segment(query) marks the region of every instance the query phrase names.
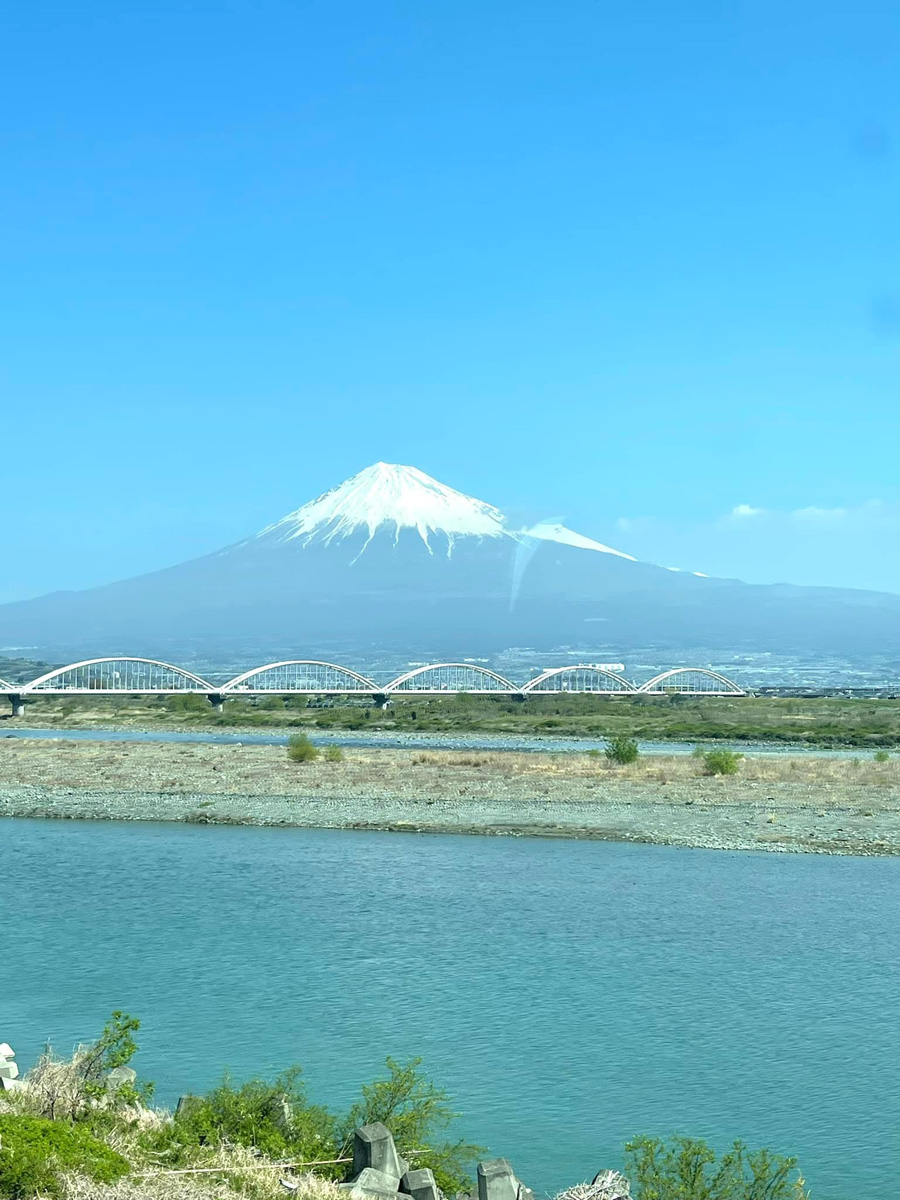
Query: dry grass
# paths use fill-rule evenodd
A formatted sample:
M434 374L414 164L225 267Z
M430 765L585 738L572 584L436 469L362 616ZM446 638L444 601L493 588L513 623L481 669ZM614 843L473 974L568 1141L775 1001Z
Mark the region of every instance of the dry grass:
M545 776L576 779L606 779L639 782L684 782L706 775L703 762L689 755L647 755L626 766L615 765L603 756L598 758L585 754L495 752L478 755L455 751L431 751L414 754L411 759L413 765L444 769L473 768L504 776ZM900 788L900 757L881 763L859 758L829 758L805 754L794 757L786 755L745 755L741 760L738 777L749 781L780 782Z
M5 1098L10 1108L19 1113L51 1119L68 1120L77 1119L92 1102L85 1092L85 1070L91 1060L90 1047L79 1046L69 1059L58 1058L48 1046L35 1064L22 1079L23 1087L8 1094Z
M275 1165L264 1165L252 1150L236 1146L210 1151L203 1160L204 1173L165 1172L143 1175L137 1174L112 1184L99 1184L73 1175L64 1180L63 1200L215 1200L245 1196L249 1200L285 1200L289 1195L301 1200L343 1200L345 1194L333 1183L310 1174L293 1174L289 1169ZM298 1185L298 1190L289 1192L281 1183L282 1178ZM219 1168L220 1174L206 1173L206 1168Z
M209 794L292 795L339 786L352 790L373 785L406 791L414 783L438 785L451 774L490 784L491 780L538 780L595 784L607 781L642 784L686 783L704 774L703 763L687 755L645 755L629 766L618 766L603 758L580 753L433 750L413 752L379 748L346 751L343 763L308 762L300 773L281 746L134 744L0 739L0 776L4 783L110 791L192 792ZM834 788L846 785L882 789L900 789L900 755L880 764L871 759L818 757L811 754L756 756L749 754L742 760L737 778L746 782L802 784Z

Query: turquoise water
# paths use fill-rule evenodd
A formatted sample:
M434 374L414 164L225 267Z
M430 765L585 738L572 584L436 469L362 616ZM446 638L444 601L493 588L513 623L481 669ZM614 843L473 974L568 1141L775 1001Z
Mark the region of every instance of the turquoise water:
M816 1200L895 1200L900 1173L898 1055L900 1036L898 860L732 853L588 842L173 825L0 821L4 885L0 899L0 1033L27 1063L49 1036L61 1051L95 1034L111 1009L119 1006L143 1018L141 1071L158 1082L162 1101L208 1085L227 1067L238 1077L302 1062L314 1097L341 1106L377 1071L385 1055L419 1055L464 1112L464 1132L511 1160L528 1183L549 1192L619 1162L623 1141L637 1132L689 1131L723 1145L736 1136L798 1155Z

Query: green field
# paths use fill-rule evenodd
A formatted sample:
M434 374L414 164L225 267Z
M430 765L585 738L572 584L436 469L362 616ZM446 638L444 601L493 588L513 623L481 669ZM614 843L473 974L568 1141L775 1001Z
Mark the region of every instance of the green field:
M745 697L729 698L560 696L527 698L460 696L398 698L382 711L365 699L326 701L301 697L228 700L221 712L215 713L204 696L140 699L82 697L29 699L22 725L78 728L89 726L306 729L359 730L461 734L472 733L593 738L623 734L647 741L763 742L834 747L900 747L900 700L866 699Z

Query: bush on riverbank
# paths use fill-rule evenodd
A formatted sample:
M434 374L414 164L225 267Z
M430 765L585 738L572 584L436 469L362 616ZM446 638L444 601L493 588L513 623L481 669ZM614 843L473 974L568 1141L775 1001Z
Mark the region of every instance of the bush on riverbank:
M73 728L114 724L208 728L337 729L448 734L539 735L569 736L591 739L622 735L641 741L761 742L828 747L892 748L900 746L900 699L821 697L725 697L601 696L582 694L531 696L521 702L498 696L393 697L391 705L379 711L362 699L308 702L305 696L288 697L286 701L240 697L227 700L221 712L214 712L205 697L193 694L166 699L117 697L113 706L109 697L29 697L29 716L35 724Z
M744 756L740 753L724 749L718 749L699 753L704 766L704 773L711 776L734 775L738 773L740 763Z
M307 734L292 734L288 741L287 754L290 761L295 763L315 761L319 756L319 751Z
M14 1092L0 1092L0 1200L221 1200L224 1187L248 1200L284 1200L286 1177L297 1200L348 1200L333 1181L348 1174L354 1128L381 1121L393 1132L399 1152L419 1168L429 1166L445 1196L472 1190L471 1163L484 1149L446 1136L456 1116L444 1091L422 1075L420 1059L399 1062L388 1057L386 1076L362 1087L360 1097L343 1116L308 1101L300 1069L293 1068L272 1079L234 1084L227 1078L205 1095L185 1098L174 1116L138 1102L151 1091L124 1071L138 1047L133 1039L140 1022L117 1012L93 1045L79 1048L72 1060L58 1060L48 1052ZM793 1160L762 1150L750 1152L739 1142L720 1159L705 1143L679 1137L668 1143L642 1136L626 1146L633 1200L809 1200ZM48 1089L47 1062L59 1068L53 1079L69 1079L66 1089ZM83 1072L84 1062L103 1065ZM52 1109L55 1119L40 1114Z
M717 1160L716 1152L702 1140L678 1136L666 1144L660 1139L643 1136L633 1140L626 1145L626 1172L632 1184L634 1200L809 1200L805 1184L797 1169L797 1159L777 1155L766 1149L750 1152L742 1141L736 1141L730 1150Z
M605 749L604 753L607 760L618 765L629 765L637 761L639 754L639 750L636 740L625 735L619 735L610 738Z
M63 1174L74 1173L97 1182L111 1182L128 1174L130 1166L125 1158L95 1136L83 1125L15 1113L0 1113L0 1196L7 1200L23 1200L35 1196L55 1197L63 1195Z

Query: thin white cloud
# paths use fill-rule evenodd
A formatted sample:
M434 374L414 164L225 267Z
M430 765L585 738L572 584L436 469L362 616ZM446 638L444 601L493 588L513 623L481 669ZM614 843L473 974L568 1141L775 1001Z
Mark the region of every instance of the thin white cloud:
M741 503L735 506L731 511L730 515L733 519L744 520L762 515L767 511L763 508Z

